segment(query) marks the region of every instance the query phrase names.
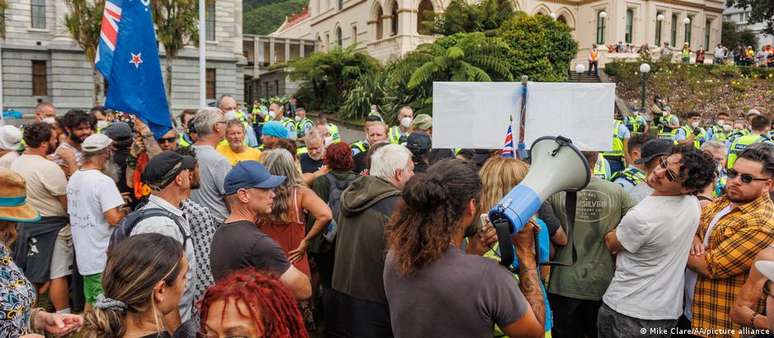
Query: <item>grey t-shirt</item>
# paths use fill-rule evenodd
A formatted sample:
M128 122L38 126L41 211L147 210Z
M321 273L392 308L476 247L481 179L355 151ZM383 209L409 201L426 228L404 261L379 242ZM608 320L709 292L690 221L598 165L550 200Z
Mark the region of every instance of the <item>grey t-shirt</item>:
M418 271L412 278L403 278L397 270L397 263L394 250L389 251L386 260L384 274L385 290L390 310L392 329L395 337L492 337L494 324L503 327L520 319L530 306L519 289L518 284L513 275L494 260L478 256L464 254L457 248L451 247L436 261Z
M202 206L209 209L217 223L222 223L228 216L228 212L223 198L225 193L224 188L224 181L227 174L232 167L229 161L211 146L203 145L193 145L200 169L200 188L192 191L190 199Z

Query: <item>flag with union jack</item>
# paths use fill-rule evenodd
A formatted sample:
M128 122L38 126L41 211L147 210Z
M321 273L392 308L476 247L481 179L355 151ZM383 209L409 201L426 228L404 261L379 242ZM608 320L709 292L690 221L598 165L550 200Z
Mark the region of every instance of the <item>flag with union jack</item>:
M113 55L115 51L122 11L120 0L106 0L104 8L101 27L100 38L95 59L96 68L102 73L105 78L109 78L113 62Z
M512 125L509 124L505 139L504 145L501 152L501 157L506 158L514 158L514 154L515 150L514 147L512 129Z
M107 80L109 84L104 107L135 115L146 123L155 136L159 138L172 128L172 123L161 70L158 48L149 0L106 0L96 60L97 68Z

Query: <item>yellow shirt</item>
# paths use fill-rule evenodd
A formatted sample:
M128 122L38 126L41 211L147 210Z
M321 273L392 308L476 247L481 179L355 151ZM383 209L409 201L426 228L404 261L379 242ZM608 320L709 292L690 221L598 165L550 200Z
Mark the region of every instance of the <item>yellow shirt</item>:
M232 166L236 165L238 162L242 161L251 160L258 161L261 151L254 148L249 147L245 146L245 151L238 153L233 152L233 151L228 144L219 144L216 149L218 152L228 159Z

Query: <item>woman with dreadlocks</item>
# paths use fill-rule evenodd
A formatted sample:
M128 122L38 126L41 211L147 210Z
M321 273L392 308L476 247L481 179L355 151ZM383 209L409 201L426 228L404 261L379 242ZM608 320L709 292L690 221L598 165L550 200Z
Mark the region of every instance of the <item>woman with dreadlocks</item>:
M276 279L253 269L244 269L235 272L219 281L208 289L200 303L201 323L201 333L210 338L242 337L303 338L309 337L304 325L301 314L291 293Z
M429 167L426 173L416 175L409 180L402 192L398 207L391 220L392 230L389 236L389 248L385 263L384 276L385 291L389 306L392 328L395 337L491 337L494 323L498 325L507 336L514 337L542 337L544 306L533 249L535 232L530 225L514 236L519 264L520 287L515 286L513 274L493 260L475 255L466 255L461 248L465 232L478 216L478 200L483 185L472 164L463 160L450 159L440 161Z

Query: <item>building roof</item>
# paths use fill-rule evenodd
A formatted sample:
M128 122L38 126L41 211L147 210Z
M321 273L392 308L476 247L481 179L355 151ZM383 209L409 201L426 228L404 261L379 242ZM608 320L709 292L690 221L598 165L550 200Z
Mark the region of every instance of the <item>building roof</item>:
M287 30L298 24L310 16L310 12L308 6L300 12L286 18L284 23L274 32L277 33L282 32Z

